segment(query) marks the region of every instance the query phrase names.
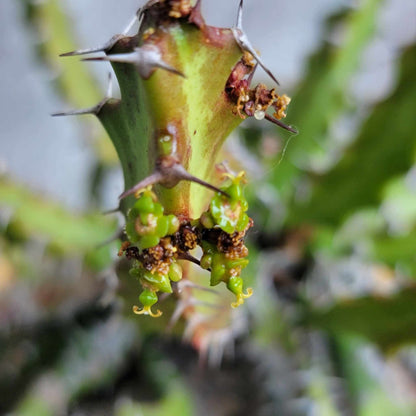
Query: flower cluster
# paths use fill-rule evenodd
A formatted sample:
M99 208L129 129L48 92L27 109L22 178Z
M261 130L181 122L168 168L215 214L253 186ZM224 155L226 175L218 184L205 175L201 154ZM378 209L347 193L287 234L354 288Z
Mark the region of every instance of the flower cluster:
M175 233L179 227L179 221L175 215L164 215L164 208L157 200L156 196L149 187L139 194L139 197L132 208L128 211L126 225L126 233L129 241L136 244L141 249L145 249L156 246L159 242L161 237Z
M128 213L125 232L127 239L120 251L120 256L124 253L127 258L134 261L130 274L138 279L143 290L139 297L143 309L136 306L133 309L136 314L146 314L156 318L162 314L160 310L155 313L150 309L158 300L158 292L173 293L171 282L178 282L182 277L182 269L177 260L190 260L199 264L202 268L210 271L210 285L214 286L223 281L229 290L236 295L236 301L231 306L236 307L240 305L252 294L251 288L244 292L241 271L248 265L248 250L244 243L244 238L248 229L252 226L252 221L246 213L248 206L242 188L244 173L235 176L227 174L227 183L211 199L208 210L202 214L199 219L190 221L181 221L174 215L165 215L163 206L159 203L155 194L150 187L136 193L137 200ZM203 254L199 261L190 254L198 245L202 248Z
M244 171L236 176L226 174L231 183L221 188L228 196L218 193L211 200L209 210L202 215L200 221L203 228L203 235L211 237L202 242L203 254L200 266L211 271L210 285L214 286L222 282L226 283L228 289L236 295L237 301L231 305L237 307L243 303L243 299L251 296L252 290L248 289L247 293L243 293L243 282L240 276L242 269L248 265L248 250L244 243L244 238L248 229L252 227L252 221L246 213L249 205L244 197L241 184L244 178Z

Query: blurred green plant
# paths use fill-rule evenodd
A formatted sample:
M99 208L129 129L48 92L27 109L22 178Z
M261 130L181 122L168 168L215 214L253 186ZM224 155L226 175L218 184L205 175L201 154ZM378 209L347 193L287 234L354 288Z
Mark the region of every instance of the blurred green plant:
M267 174L244 194L258 227L249 237L251 262L245 270L256 293L246 307L252 319L229 313L230 296L219 303L217 295L202 287L185 336L189 341L193 330L216 331L217 337L206 339L193 331L194 345L199 349L202 361L223 366L221 371L210 370L199 377L191 370L195 357L186 349L171 345L161 354L168 363L177 363L180 374L168 370L152 352L164 342L160 335L169 322L130 323L99 278L113 265L109 248L95 249L117 231L116 222L97 214L74 215L4 178L0 183L0 206L7 215L1 215L0 263L1 329L1 348L0 371L8 376L0 381L0 396L10 398L0 411L15 409L14 414L55 415L51 383L42 397L45 376L68 394L61 396L60 411L110 409L115 415L196 414L193 399L197 388L202 389L198 397L209 409L225 391L230 404L236 398L235 414L272 414L385 415L414 415L416 406L411 394L396 394L397 385L406 384L413 392L415 328L415 194L412 179L415 150L415 44L402 51L398 79L391 94L359 117L361 125L350 131L349 145L344 148L333 142L332 131L339 118L354 112L358 105L349 94L351 79L358 69L367 44L373 38L383 1L365 0L354 10L347 10L328 20L326 37L341 27L344 39L340 45L326 42L310 59L305 75L295 94L289 117L302 131L284 147L284 155L271 156L264 149L267 134L282 142L282 135L255 122L242 128L243 144L260 161ZM207 116L201 108L215 98L214 89L202 95L194 94L194 43L201 41L193 28L167 29L167 44L180 47L180 55L163 57L174 68L184 72L188 79L159 70L147 81L143 81L132 66L113 62L122 93L122 101L107 98L97 107L98 115L115 142L123 166L127 190L153 172L156 144L151 157L140 154L144 147L151 150L149 130L173 136L161 128L166 118L189 104L193 112L191 134ZM194 212L209 229L223 203L246 208L239 193L233 202L223 195L183 181L179 184L186 198L178 202L172 197L174 191L155 186L158 201L167 208L163 215L179 217L179 206L190 201ZM33 5L32 14L55 26L60 36L46 38L57 45L48 47L48 56L75 48L57 1ZM76 96L68 95L71 105L87 106L100 101L94 82L89 85L86 67L73 60L63 61L74 66L65 76L63 95L76 84ZM136 297L137 284L127 272L132 267L123 259L117 266L128 318L132 321L131 304ZM202 180L213 181L208 172L213 159L202 160L194 155L186 166L195 177L202 168ZM191 280L182 288L184 295L202 282L196 268L186 270ZM143 100L148 108L139 123L132 123L130 114ZM197 148L204 150L204 136L217 125L207 123L205 130L197 131ZM214 268L216 254L208 244L203 265ZM170 155L172 140L162 140L158 143L160 155ZM195 63L212 60L214 47L208 46ZM239 337L234 363L227 358L227 346L232 344ZM85 273L80 281L77 271L66 265L75 258ZM163 300L164 317L174 312L174 301ZM156 85L166 92L171 104L151 92ZM234 43L228 67L243 54ZM120 206L126 214L136 199L130 195ZM132 90L150 93L151 105L144 96L128 94ZM241 122L238 117L222 127L227 131ZM48 242L40 262L34 247L44 246ZM120 43L113 52L125 52L130 47ZM36 301L31 303L22 294L30 290ZM79 89L78 76L88 83L83 91ZM228 230L229 221L220 216L219 222ZM181 321L172 338L186 327ZM221 190L231 195L230 181ZM147 117L155 111L156 127ZM144 212L129 215L132 222ZM109 311L103 305L103 298L112 306ZM221 379L228 370L231 378ZM336 157L326 155L335 149ZM171 87L172 80L182 87ZM145 156L146 163L136 163Z

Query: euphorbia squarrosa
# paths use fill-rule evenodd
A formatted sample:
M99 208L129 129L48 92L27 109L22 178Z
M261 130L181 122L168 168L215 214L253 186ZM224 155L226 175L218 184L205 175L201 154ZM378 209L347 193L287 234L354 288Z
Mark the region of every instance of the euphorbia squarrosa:
M125 255L132 263L130 274L139 281L141 306L134 306L134 312L157 317L163 312L151 310L160 293L173 293L178 299L172 322L182 316L189 322L185 332L199 348L205 348L219 333L228 334L222 342L233 336L233 316L223 292L214 294L206 288L205 281L214 286L223 282L236 299L231 306L238 307L251 293L251 289L244 290L240 271L248 264L248 251L244 243L245 234L253 224L246 212L248 207L243 194L244 173L232 173L224 165L218 166L221 148L228 135L247 117L264 118L293 132L294 130L280 121L290 100L261 84L250 86L257 65L261 66L276 85L277 80L265 66L243 32L241 0L236 27L229 29L207 26L201 14L200 1L182 0L151 0L137 13L138 31L133 35L126 33L115 36L101 48L69 52L68 56L102 51L105 55L86 59L112 62L121 91L121 100L108 97L93 108L75 113L94 113L104 125L117 151L123 171L126 191L120 196L120 210L126 215L126 226L120 255Z

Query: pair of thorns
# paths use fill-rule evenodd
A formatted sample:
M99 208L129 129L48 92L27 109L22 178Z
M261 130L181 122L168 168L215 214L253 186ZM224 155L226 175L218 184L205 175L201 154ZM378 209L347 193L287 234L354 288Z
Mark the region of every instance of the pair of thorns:
M225 192L210 184L190 174L179 162L174 155L158 158L154 172L134 186L121 194L120 199L136 193L142 189L155 184L160 184L168 188L175 186L178 182L185 180L200 184L214 191L228 196ZM140 75L143 79L148 79L157 67L185 78L184 74L164 61L160 51L156 45L146 44L140 47L136 47L132 52L87 58L84 60L93 61L106 61L133 64ZM271 71L267 68L258 54L251 44L243 29L243 0L241 0L239 6L236 25L231 30L235 40L242 52L250 54L257 63L248 79L249 83L257 65L261 66L274 82L279 85L278 81ZM128 34L131 30L142 18L146 12L161 1L151 0L141 9L137 12L133 19L122 33L114 36L102 46L95 48L77 50L60 55L63 56L71 56L82 55L99 52L109 53L114 46L121 40L129 37ZM93 114L97 116L103 107L111 98L112 83L110 75L109 85L106 97L96 105L86 109L55 113L54 116ZM266 113L263 118L293 133L298 133L295 129ZM198 0L193 10L196 13L200 14L201 0Z
M135 66L138 72L143 79L148 79L157 67L180 76L186 78L185 74L174 68L163 60L161 53L157 46L148 44L140 47L136 47L132 52L87 58L84 60L93 61L106 61L131 64ZM139 10L123 32L114 36L102 46L94 48L76 50L59 55L63 57L82 55L100 52L109 53L114 46L121 40L129 37L128 34L131 30L142 18L146 11L161 1L156 0L150 0L143 8ZM241 0L239 5L236 26L232 27L231 31L237 44L243 52L251 55L257 63L270 77L277 85L280 85L277 79L264 63L249 40L243 29L243 0ZM97 115L101 109L111 97L111 81L110 83L109 90L105 98L95 106L90 108L66 112L55 113L54 116L93 114ZM297 133L296 129L265 113L265 118L269 121L293 133ZM200 14L201 0L198 0L194 8L195 13Z

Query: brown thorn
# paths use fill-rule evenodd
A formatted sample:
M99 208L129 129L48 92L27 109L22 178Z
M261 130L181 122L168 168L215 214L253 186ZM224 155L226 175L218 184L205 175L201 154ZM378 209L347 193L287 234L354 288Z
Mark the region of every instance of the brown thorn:
M156 4L159 3L159 0L148 0L146 4L141 8L140 8L138 12L139 14L140 19L146 11Z
M185 79L187 78L185 74L182 73L182 72L167 64L162 61L161 63L157 64L154 66L160 68L177 75Z
M203 180L192 175L187 171L185 169L182 165L178 164L176 164L171 168L175 173L176 174L178 179L182 180L186 180L192 182L197 183L216 192L220 193L230 199L230 195L226 192L211 184Z
M138 191L152 185L159 183L163 180L163 176L159 171L155 171L155 172L148 176L131 188L123 192L119 197L119 199L122 199L137 192Z
M268 114L265 114L265 119L266 119L274 124L275 124L280 127L291 132L291 133L298 134L298 131L294 128L274 118Z
M179 163L172 157L168 156L157 160L155 170L152 174L145 178L133 187L123 192L119 197L120 200L148 186L157 184L158 183L167 188L171 188L177 185L180 181L184 180L200 184L200 185L219 193L220 193L228 198L231 198L229 194L215 186L207 182L192 175Z
M243 31L238 28L231 28L232 32L236 41L242 50L249 52L263 69L273 80L277 85L281 85L279 82L273 74L266 66L254 48L249 41L247 35Z
M199 260L193 256L186 252L182 252L178 254L178 259L183 260L189 261L199 266L200 266L200 260ZM203 269L210 272L212 270L210 269Z
M201 8L202 2L201 0L197 0L196 4L195 5L192 9L189 19L190 22L196 24L199 28L202 24L203 26L205 23L202 17Z
M230 28L237 43L243 51L249 52L268 75L275 81L277 85L281 85L271 71L267 68L258 54L251 44L248 38L243 29L242 24L243 0L241 0L239 6L237 17L236 27Z
M68 116L87 115L89 114L98 116L99 113L104 105L110 100L112 93L112 76L110 71L108 77L108 85L106 95L99 103L94 106L84 109L75 110L71 110L66 112L58 112L50 115L54 117L59 116Z

